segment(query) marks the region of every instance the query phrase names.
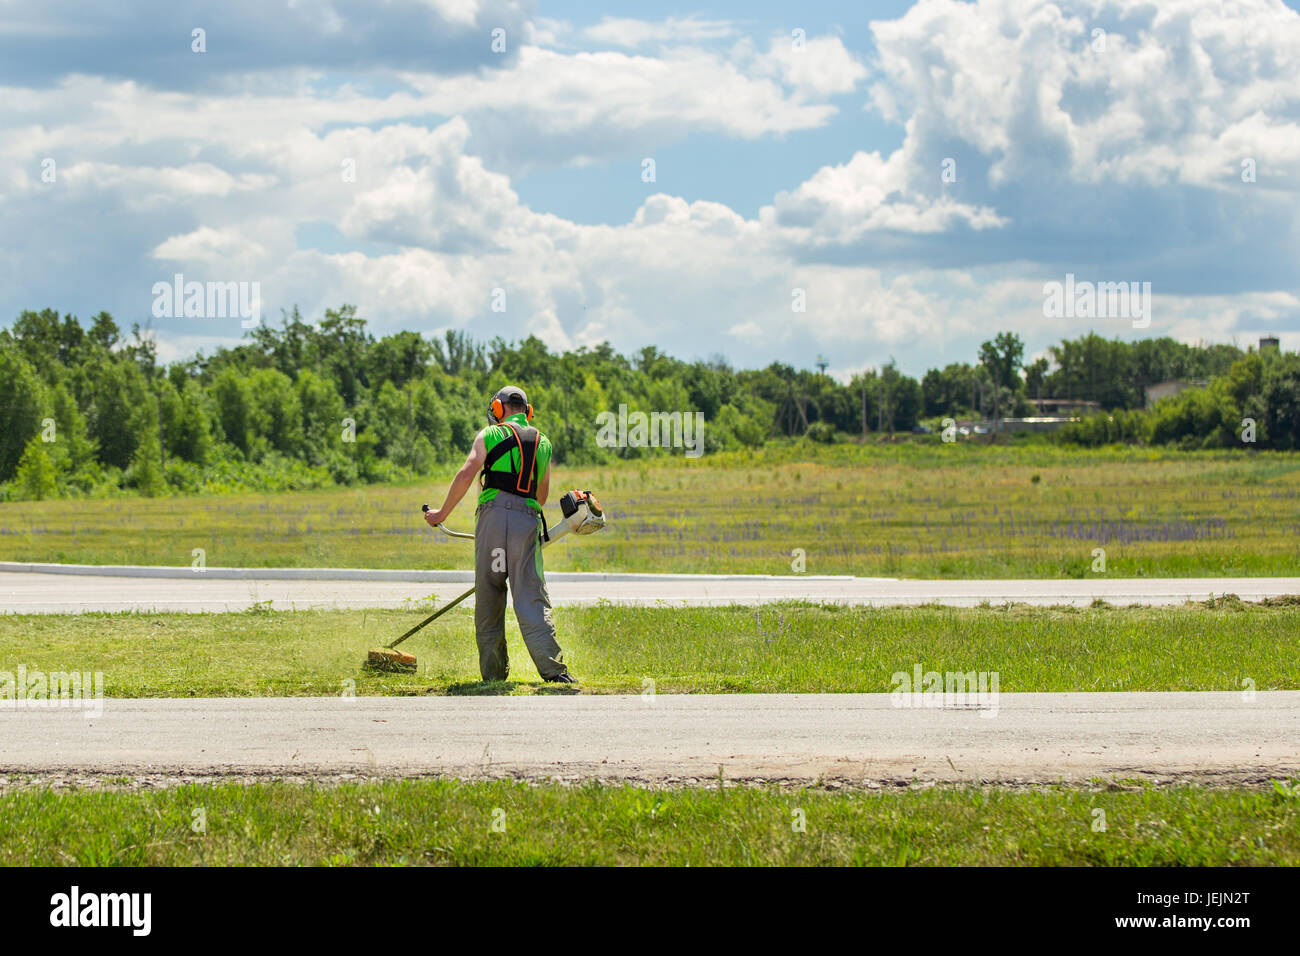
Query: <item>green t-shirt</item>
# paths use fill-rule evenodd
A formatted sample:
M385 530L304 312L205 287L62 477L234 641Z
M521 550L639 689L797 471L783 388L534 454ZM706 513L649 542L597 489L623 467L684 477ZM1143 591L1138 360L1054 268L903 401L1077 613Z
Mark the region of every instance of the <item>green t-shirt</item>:
M548 438L539 431L536 461L536 481L540 483L541 477L546 474L552 452L552 446ZM499 424L486 427L480 433L484 440L486 450L490 452L496 444L503 440L515 441L509 428ZM492 471L515 472L520 466L520 453L517 446L500 457L492 466ZM495 498L500 490L493 488L483 488L479 496L477 504L481 505ZM529 427L525 413L510 416L504 420L515 424L519 429ZM533 498L524 499L537 510L541 511L541 505Z

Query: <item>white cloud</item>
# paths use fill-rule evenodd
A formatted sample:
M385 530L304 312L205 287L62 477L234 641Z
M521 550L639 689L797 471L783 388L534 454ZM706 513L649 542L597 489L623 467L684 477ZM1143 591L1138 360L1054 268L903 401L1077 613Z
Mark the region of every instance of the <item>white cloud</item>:
M804 242L814 245L853 243L871 231L889 230L910 233L943 233L961 224L976 230L999 228L1009 223L991 208L961 203L941 194L930 197L908 187L910 171L905 150L901 148L884 161L878 153L859 152L845 165L824 167L794 190L778 194L773 205L762 212L766 221L785 227Z
M852 92L860 81L868 76L867 69L850 54L838 36L820 36L806 37L798 45L792 36L773 38L767 56L766 68L782 78L785 84L809 95L822 97Z
M188 234L169 238L153 250L153 258L193 263L218 264L229 264L236 262L259 261L267 255L267 250L260 244L235 230L219 230L203 227Z
M650 45L697 43L726 39L737 34L737 27L729 21L700 19L694 16L680 18L671 16L661 22L607 16L598 23L583 30L581 35L592 42L634 48Z
M409 74L403 78L422 95L414 108L444 115L463 115L474 120L476 136L488 132L485 152L501 151L513 158L540 155L574 163L624 151L631 144L650 145L676 142L693 132L717 133L747 139L821 127L837 113L836 107L793 94L750 63L736 63L717 53L694 49L675 49L658 56L634 55L615 51L581 52L570 55L535 47L523 47L512 71L445 78Z
M921 0L900 19L871 24L879 52L870 102L887 119L907 122L915 155L930 155L928 147L960 140L988 162L988 183L1004 187L1028 178L1156 185L1184 183L1225 188L1235 186L1242 156L1255 156L1276 184L1294 191L1300 163L1300 16L1277 0L1249 0L1227 8L1215 0L1168 0L1156 5L1134 0L980 0L974 4Z

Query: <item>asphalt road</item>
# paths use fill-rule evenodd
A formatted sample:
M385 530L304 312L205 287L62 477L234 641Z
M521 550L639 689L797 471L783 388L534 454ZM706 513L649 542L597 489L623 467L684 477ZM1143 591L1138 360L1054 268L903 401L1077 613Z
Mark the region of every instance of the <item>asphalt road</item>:
M606 601L622 604L716 605L755 604L791 599L881 606L937 603L959 607L1012 601L1038 605L1065 604L1085 607L1097 598L1114 604L1170 605L1232 593L1246 600L1300 593L1300 578L1096 578L1061 580L908 580L836 576L686 575L550 573L547 577L552 602L559 607ZM191 570L187 568L60 568L58 572L5 570L18 567L43 567L0 564L0 613L74 613L88 611L163 611L208 612L239 611L262 601L277 609L400 607L435 594L441 602L461 593L473 584L469 571L422 572L232 569Z
M238 776L249 775L336 776L347 773L371 776L452 775L464 778L594 779L663 784L735 780L808 782L820 779L869 786L915 781L1036 783L1111 778L1240 781L1300 775L1300 690L1245 695L1233 692L1001 694L994 710L898 708L888 695L719 695L105 700L99 717L69 710L0 710L0 784L4 773Z

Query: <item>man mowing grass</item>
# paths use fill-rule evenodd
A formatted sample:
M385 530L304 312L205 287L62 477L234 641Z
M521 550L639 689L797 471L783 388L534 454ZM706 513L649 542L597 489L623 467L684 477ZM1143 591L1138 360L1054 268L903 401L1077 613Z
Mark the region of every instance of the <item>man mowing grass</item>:
M480 482L475 537L475 626L482 680L505 681L509 672L504 619L507 580L523 639L540 675L548 682L574 683L562 658L544 579L540 541L543 526L542 507L548 498L551 442L530 423L534 412L522 389L509 385L496 393L489 406L490 424L477 435L467 459L453 479L441 509L424 513L426 521L434 528L445 521L470 488L477 473Z

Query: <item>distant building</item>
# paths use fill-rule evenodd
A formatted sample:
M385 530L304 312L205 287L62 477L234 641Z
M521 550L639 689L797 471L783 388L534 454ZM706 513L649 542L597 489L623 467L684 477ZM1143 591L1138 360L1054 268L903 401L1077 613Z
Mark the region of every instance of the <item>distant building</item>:
M1060 398L1036 398L1029 401L1036 407L1037 417L1068 417L1072 415L1086 415L1100 411L1100 405L1097 401Z
M1049 432L1054 431L1067 424L1081 421L1080 416L1038 416L1019 418L1003 418L998 424L998 430L1002 432Z
M1189 389L1207 387L1208 381L1202 380L1170 380L1145 387L1145 404L1147 409L1152 408L1160 400L1169 397L1175 396Z
M1068 414L1069 409L1086 415L1100 410L1097 402L1068 400L1044 400L1061 403L1068 413L1059 415L1039 415L1028 417L1004 417L996 420L991 418L977 419L958 419L954 422L958 436L965 437L995 433L1032 432L1036 433L1053 431L1069 423L1081 421L1081 414Z
M1259 344L1259 350L1261 353L1267 350L1280 351L1280 342L1279 338L1272 336L1260 337Z

